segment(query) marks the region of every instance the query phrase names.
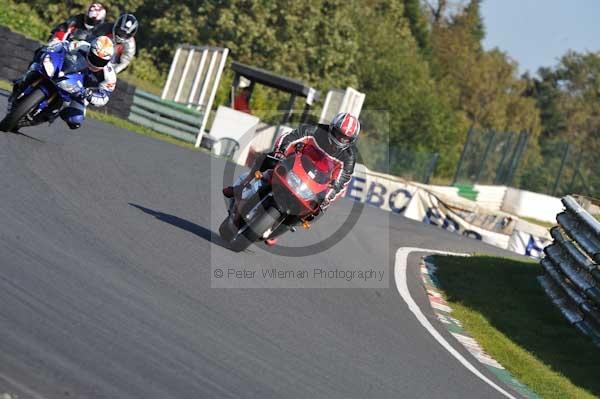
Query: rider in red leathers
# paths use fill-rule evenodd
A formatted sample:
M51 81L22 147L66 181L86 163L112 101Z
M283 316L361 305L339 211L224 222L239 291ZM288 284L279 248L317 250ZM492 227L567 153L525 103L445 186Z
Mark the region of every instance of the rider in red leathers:
M356 160L356 151L354 146L360 131L360 124L357 118L349 113L340 113L334 117L330 124L304 125L278 138L272 152L267 155L283 158L287 151L293 146L310 142L319 148L339 166L336 170L329 192L321 205L321 209L325 209L334 201L343 195L353 173ZM265 164L266 155L258 158L248 176L250 180L257 169L263 171L267 168ZM233 197L235 188L231 186L223 188L223 195L229 198ZM276 239L270 239L265 242L271 246L276 243ZM245 185L244 180L239 186Z

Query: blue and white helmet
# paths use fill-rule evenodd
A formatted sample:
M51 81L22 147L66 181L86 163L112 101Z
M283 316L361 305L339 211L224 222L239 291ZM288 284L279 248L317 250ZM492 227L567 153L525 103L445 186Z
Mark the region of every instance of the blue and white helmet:
M113 26L113 38L116 43L121 43L135 36L137 32L138 28L138 22L135 16L131 14L123 13L125 14L121 14Z

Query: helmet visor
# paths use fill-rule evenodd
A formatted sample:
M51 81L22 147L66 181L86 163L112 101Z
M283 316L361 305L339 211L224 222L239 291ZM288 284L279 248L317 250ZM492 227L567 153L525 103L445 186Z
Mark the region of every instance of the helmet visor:
M114 31L114 35L116 39L121 41L125 41L129 39L133 36L133 32L131 33L127 33L127 31L123 29L119 28L116 28Z
M352 138L347 136L337 127L333 127L331 133L333 139L341 145L348 145L352 142Z
M102 21L103 20L99 18L95 15L91 16L89 13L85 15L84 19L84 23L88 29L98 26Z
M100 68L102 68L106 66L110 60L111 59L104 59L99 57L91 51L88 54L88 60L89 64L93 67Z

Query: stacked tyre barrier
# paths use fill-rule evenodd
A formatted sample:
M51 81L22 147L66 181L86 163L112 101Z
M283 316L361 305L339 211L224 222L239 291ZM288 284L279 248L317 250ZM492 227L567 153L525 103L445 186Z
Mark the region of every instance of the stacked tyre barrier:
M544 275L540 277L540 282L545 291L569 322L582 332L591 337L595 344L600 345L600 222L583 209L572 197L568 196L561 199L566 210L557 215L558 226L553 227L550 232L554 242L544 249L545 257L540 261L544 271Z
M3 55L0 59L0 79L11 81L21 76L27 69L33 57L35 50L39 48L41 44L37 41L11 31L7 27L0 26L0 49Z

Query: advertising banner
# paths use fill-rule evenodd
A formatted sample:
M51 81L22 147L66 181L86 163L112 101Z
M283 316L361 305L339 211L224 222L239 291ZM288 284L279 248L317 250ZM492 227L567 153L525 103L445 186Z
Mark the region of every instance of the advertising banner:
M499 233L481 228L466 221L462 214L469 211L460 210L461 214L454 210L449 206L441 201L434 195L424 190L418 190L413 197L404 214L407 218L420 221L424 223L437 226L446 230L479 240L501 248L507 248L510 237L510 235Z
M464 199L442 199L446 198L436 186L429 190L428 186L408 182L392 176L372 172L362 165L357 165L354 175L346 191L346 197L384 210L403 215L408 218L439 227L443 229L482 241L503 249L534 258L541 257L543 248L551 242L547 230L541 227L518 219L502 212L487 211L476 204L467 204Z

